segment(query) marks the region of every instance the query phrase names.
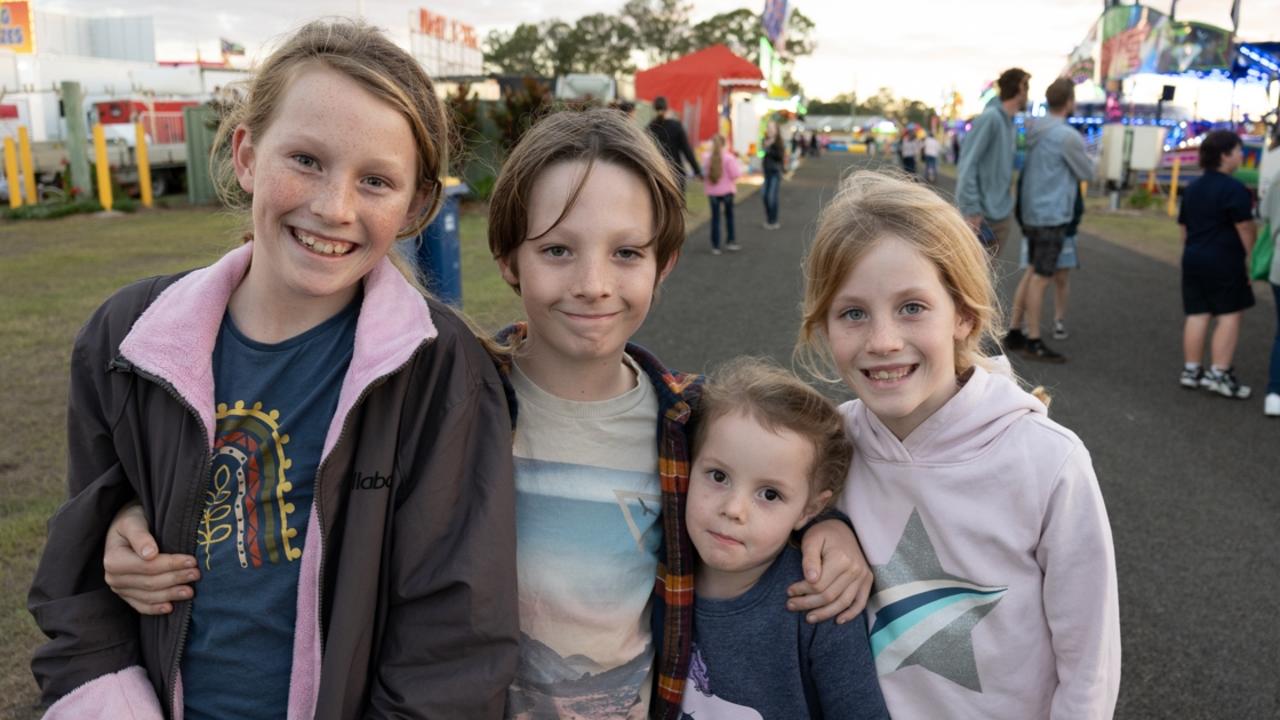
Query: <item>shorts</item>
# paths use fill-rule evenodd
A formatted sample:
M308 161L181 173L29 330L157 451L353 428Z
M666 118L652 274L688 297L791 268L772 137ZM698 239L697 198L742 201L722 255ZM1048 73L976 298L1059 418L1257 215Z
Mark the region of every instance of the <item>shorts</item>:
M1063 241L1062 249L1058 257L1057 270L1074 270L1080 267L1076 235L1067 235ZM1029 266L1028 253L1028 242L1024 234L1021 241L1019 268L1024 270Z
M1028 255L1029 264L1036 274L1045 277L1050 277L1056 272L1059 258L1062 251L1066 235L1067 225L1049 227L1037 226L1028 226L1023 228L1024 234L1027 239Z
M1185 269L1182 274L1182 290L1184 310L1185 315L1211 314L1215 316L1233 313L1252 307L1255 303L1253 292L1242 266L1239 272L1230 276L1208 273L1188 273Z

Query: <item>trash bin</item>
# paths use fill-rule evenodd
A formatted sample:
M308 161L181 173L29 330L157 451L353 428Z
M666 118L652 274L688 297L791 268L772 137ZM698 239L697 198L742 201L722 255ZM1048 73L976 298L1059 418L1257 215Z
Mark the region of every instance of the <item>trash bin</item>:
M468 186L456 178L447 178L445 182L444 199L440 211L430 224L417 236L403 241L406 254L414 259L429 291L440 300L456 308L462 308L462 290L460 260L459 215L460 197L468 192Z

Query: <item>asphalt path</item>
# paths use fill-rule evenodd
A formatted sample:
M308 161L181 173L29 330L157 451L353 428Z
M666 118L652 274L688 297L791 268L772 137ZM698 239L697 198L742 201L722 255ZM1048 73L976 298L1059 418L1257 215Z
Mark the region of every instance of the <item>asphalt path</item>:
M1117 718L1280 718L1280 421L1262 416L1262 396L1277 312L1266 283L1255 284L1256 306L1245 314L1236 362L1237 377L1254 388L1254 399L1236 401L1180 388L1182 320L1178 268L1084 234L1079 241L1082 268L1072 273L1068 340L1049 343L1070 358L1064 365L1045 365L1014 356L1015 370L1029 382L1046 386L1053 396L1051 417L1078 433L1091 452L1112 523L1120 585L1124 669ZM833 154L809 160L781 187L781 230L763 230L763 207L757 194L737 205L737 232L744 251L711 256L708 225L691 229L678 267L666 281L649 320L636 338L675 369L705 372L728 358L744 354L770 356L789 365L800 315L802 255L813 234L819 209L832 196L843 172L871 165L864 157ZM997 271L1006 305L1016 282L1016 245L1008 243ZM944 177L939 191L949 195L952 184Z

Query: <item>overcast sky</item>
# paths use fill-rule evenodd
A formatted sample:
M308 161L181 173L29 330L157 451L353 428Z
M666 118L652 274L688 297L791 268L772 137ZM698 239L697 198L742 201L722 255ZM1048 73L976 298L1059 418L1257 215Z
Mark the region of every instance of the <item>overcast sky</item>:
M815 21L817 48L812 56L798 59L795 74L811 96L826 98L852 90L865 97L885 85L897 94L935 104L954 86L972 106L982 86L1005 68L1016 64L1032 72L1032 96L1037 98L1065 64L1066 56L1084 37L1103 9L1102 0L928 0L922 3L900 3L889 0L791 0L793 6ZM537 22L555 17L569 22L588 13L617 11L625 0L431 0L425 3L402 0L312 0L304 4L279 0L218 0L216 10L199 3L157 3L152 0L41 0L40 9L79 14L152 15L155 21L158 59L192 59L198 45L206 58L217 57L219 36L243 44L252 58L275 38L308 19L325 14L364 15L407 47L409 17L419 6L475 26L482 38L491 29L508 29L523 21ZM1242 0L1241 37L1252 40L1280 40L1280 0ZM1231 0L1179 0L1177 17L1229 27ZM694 0L693 21L742 7L760 11L765 0ZM1157 9L1168 12L1169 0L1151 3Z

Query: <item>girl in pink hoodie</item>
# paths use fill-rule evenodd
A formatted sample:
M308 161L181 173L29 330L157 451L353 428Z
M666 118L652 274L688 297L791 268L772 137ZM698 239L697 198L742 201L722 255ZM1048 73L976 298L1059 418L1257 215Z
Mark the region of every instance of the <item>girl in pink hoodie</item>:
M725 247L731 251L738 251L742 247L735 241L735 229L733 212L735 199L736 180L741 174L740 164L732 152L725 147L725 137L718 133L711 139L711 148L703 157L703 167L707 169L705 179L705 188L711 211L711 233L712 255L720 255L720 215L723 210L725 222L727 243Z
M840 407L856 451L840 506L851 518L876 577L867 612L872 651L887 705L893 717L1108 718L1114 713L1120 674L1120 639L1116 570L1109 522L1088 452L1075 434L1047 418L1047 403L1023 390L1006 369L981 352L981 341L1001 326L987 257L958 212L927 187L863 171L851 177L823 213L806 265L804 312L798 352L810 367L833 369L858 398Z

